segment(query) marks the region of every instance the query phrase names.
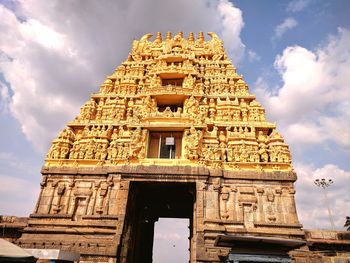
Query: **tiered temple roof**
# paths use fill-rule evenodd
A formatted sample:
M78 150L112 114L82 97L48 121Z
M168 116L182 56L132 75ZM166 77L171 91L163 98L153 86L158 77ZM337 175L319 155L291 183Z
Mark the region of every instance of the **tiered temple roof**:
M154 164L165 165L182 165L203 166L233 170L291 170L291 158L288 146L276 129L275 124L267 121L265 117L265 110L249 90L248 86L239 74L225 52L222 41L215 33L209 32L210 40L206 41L201 31L196 39L192 32L186 39L181 32L173 36L169 31L164 38L159 31L152 42L150 34L146 34L139 40L135 40L128 57L104 82L97 93L92 94L90 99L82 106L80 113L59 135L53 142L46 159L45 166L107 166L133 164L150 165ZM176 145L176 153L166 158L160 157L160 143L154 144L151 138L156 133L167 132L167 145Z

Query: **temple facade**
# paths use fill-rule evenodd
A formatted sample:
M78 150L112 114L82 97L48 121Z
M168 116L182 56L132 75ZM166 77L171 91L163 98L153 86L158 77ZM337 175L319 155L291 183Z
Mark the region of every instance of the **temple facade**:
M81 262L152 262L154 223L161 217L188 218L190 223L189 247L190 253L190 262L248 262L278 262L297 261L298 255L294 256L289 251L297 249L305 244L305 233L297 217L294 195L294 183L297 178L292 166L290 151L282 136L277 132L275 123L269 122L265 116L265 111L227 56L222 42L215 33L209 32L209 40L200 32L196 38L192 32L185 38L181 32L175 35L167 33L164 39L159 32L152 41L152 35L148 34L133 42L131 51L124 62L111 74L81 108L80 113L53 141L42 169L41 191L34 212L29 216L28 224L17 243L23 247L46 249L53 248L81 253ZM262 261L253 261L254 255ZM274 261L263 261L271 257Z

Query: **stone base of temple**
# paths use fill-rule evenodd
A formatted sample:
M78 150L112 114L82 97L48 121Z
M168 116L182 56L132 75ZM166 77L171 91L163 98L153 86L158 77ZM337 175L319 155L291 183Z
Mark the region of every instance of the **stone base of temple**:
M327 263L332 262L341 263L350 261L350 232L346 231L314 230L305 230L305 235L303 241L307 243L299 248L289 251L287 254L281 245L280 253L274 254L268 252L263 253L259 250L253 244L244 251L234 248L220 247L212 248L211 253L216 253L220 256L221 260L198 260L195 262L240 262L240 260L249 260L249 262L283 262L306 263ZM17 221L23 222L24 218L8 217L1 217L0 226L3 229L1 237L25 248L39 248L46 247L48 250L55 249L62 251L75 251L75 256L78 252L80 256L79 262L117 262L116 254L117 248L112 241L108 244L112 247L110 256L102 255L106 251L106 243L100 241L99 245L94 246L84 238L79 239L77 235L66 235L68 234L57 235L52 233L39 235L31 242L27 242L20 241L26 239L33 238L35 235L24 235L20 238L24 228L28 226ZM38 262L49 262L49 260L41 258ZM17 238L12 238L15 231ZM92 241L93 239L87 239Z
M292 172L271 172L243 171L229 172L219 169L209 169L205 167L183 166L157 166L124 166L90 168L68 167L63 168L47 167L42 170L43 179L40 197L34 212L29 218L25 227L21 228L22 235L14 241L17 245L30 249L56 249L73 252L80 254L80 262L152 262L152 255L154 224L160 217L187 218L190 220L190 234L189 238L190 262L224 262L234 250L229 246L224 246L217 242L218 236L248 236L279 240L283 239L287 242L303 243L307 239L315 238L315 234L306 235L298 221L294 205L294 192L293 183L297 176ZM307 248L320 248L314 245L302 250L295 250L292 255L298 263L310 255L321 257ZM276 249L286 254L283 244ZM349 245L350 237L345 243L345 248ZM255 252L253 248L249 253Z

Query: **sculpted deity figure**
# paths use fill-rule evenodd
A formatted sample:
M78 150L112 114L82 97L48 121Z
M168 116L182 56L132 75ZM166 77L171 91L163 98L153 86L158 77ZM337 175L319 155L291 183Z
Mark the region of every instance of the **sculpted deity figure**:
M264 143L260 143L259 146L259 152L260 158L262 162L268 162L268 155L266 147L266 144Z
M150 39L153 35L151 34L145 34L144 37L143 35L139 41L135 40L133 43L132 47L131 56L135 61L141 61L142 59L142 54L148 52L148 50L150 46L151 43L147 40Z
M180 107L178 107L176 112L174 113L174 117L181 117L182 112L182 108Z
M263 143L265 144L267 140L267 136L264 135L263 131L259 131L258 133L258 137L257 140L259 143Z
M267 205L266 210L267 210L266 212L268 221L273 222L274 222L277 220L276 213L277 212L276 209L277 209L275 201L275 194L273 190L274 189L267 189L266 192L266 198L268 202L267 201L266 207Z
M86 151L84 159L94 159L95 151L95 144L94 140L90 140L86 148Z
M255 146L250 146L249 159L250 162L258 162L260 161L259 150L257 145L253 145Z
M60 150L58 144L56 144L54 143L51 147L47 155L47 158L56 159L60 158L59 157L59 154Z
M173 42L172 44L173 50L177 51L179 48L184 49L186 49L187 45L186 41L183 37L183 32L180 32L174 36Z
M262 108L260 108L259 111L260 121L265 121L266 120L265 115L265 110Z
M223 42L216 34L212 32L208 32L208 35L212 37L208 44L208 47L211 52L214 53L213 58L213 60L219 60L223 58L224 58L225 54L223 46Z
M100 160L105 160L107 158L108 150L108 145L109 144L105 143L100 147L99 154Z
M86 144L84 143L85 144L81 144L80 149L78 155L78 159L84 159L86 150Z
M241 99L240 101L240 105L242 116L242 121L247 121L248 119L248 106L244 99Z
M117 143L116 141L112 141L109 146L107 150L108 156L107 154L107 159L110 160L115 160L117 158L118 152Z
M52 203L53 211L56 213L58 213L63 209L64 205L62 203L62 198L65 193L66 189L66 188L65 184L59 184L57 187L57 198L53 204Z
M221 152L221 159L222 161L226 161L226 153L227 149L225 148L227 148L226 143L226 137L224 133L224 131L220 131L219 136L219 145Z
M118 139L118 130L119 129L115 128L114 127L113 132L111 135L111 140L114 141Z
M123 137L125 131L123 126L119 126L118 135L119 137Z
M280 155L281 151L281 147L277 145L270 144L269 147L269 151L268 149L269 153L270 161L273 162L277 162L278 160L278 156Z
M216 107L215 101L212 97L209 101L209 116L210 120L214 120L215 119Z
M68 144L63 144L60 149L60 159L66 159L66 156L67 158L69 152L69 148Z
M133 132L131 136L130 151L130 152L129 156L132 158L138 158L141 150L144 146L143 134L140 127L137 127Z
M193 88L194 86L195 78L190 75L186 77L185 78L183 82L183 88Z
M202 133L199 131L198 131L192 126L190 129L185 131L185 148L186 152L185 157L188 159L193 160L198 160L199 148L202 137Z
M248 93L248 86L244 83L245 82L241 79L237 81L237 85L236 92L237 95L247 95Z
M199 110L199 103L197 99L193 96L192 96L185 100L184 105L184 109L185 113L187 113L190 117L195 118L196 118Z
M156 103L155 99L151 98L151 96L148 96L143 99L142 111L142 115L145 117L148 116L153 112L155 111L157 106Z
M207 119L208 113L209 110L207 105L200 105L199 108L199 117L202 122L203 122Z
M123 143L119 142L121 143L117 143L117 155L116 159L123 159L124 154L125 156L124 152L124 148Z
M77 142L74 142L73 146L69 154L69 159L78 159L81 146L80 145L79 141L75 141Z
M229 200L230 194L230 187L226 186L224 186L221 188L220 195L220 214L221 218L227 220L229 217L229 213L228 209L227 204Z
M89 120L93 118L94 117L95 117L97 106L97 104L93 98L91 98L89 102L88 104L87 102L88 111L86 113L86 119Z

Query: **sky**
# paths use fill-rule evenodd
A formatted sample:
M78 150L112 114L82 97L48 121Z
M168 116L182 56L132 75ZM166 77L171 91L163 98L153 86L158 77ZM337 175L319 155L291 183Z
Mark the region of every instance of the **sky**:
M350 214L350 89L348 79L350 75L350 0L282 0L276 1L246 0L177 0L81 1L38 1L30 0L22 1L0 0L0 214L27 216L33 211L39 191L40 171L46 153L52 140L65 125L77 115L81 106L115 68L127 57L132 41L146 33L185 32L214 31L223 39L230 58L249 86L251 93L255 94L266 110L268 120L277 123L278 131L282 133L292 152L294 168L298 176L296 198L299 219L305 228L331 228L322 190L314 185L313 181L318 178L330 178L335 182L327 189L336 228L342 231L346 216Z

